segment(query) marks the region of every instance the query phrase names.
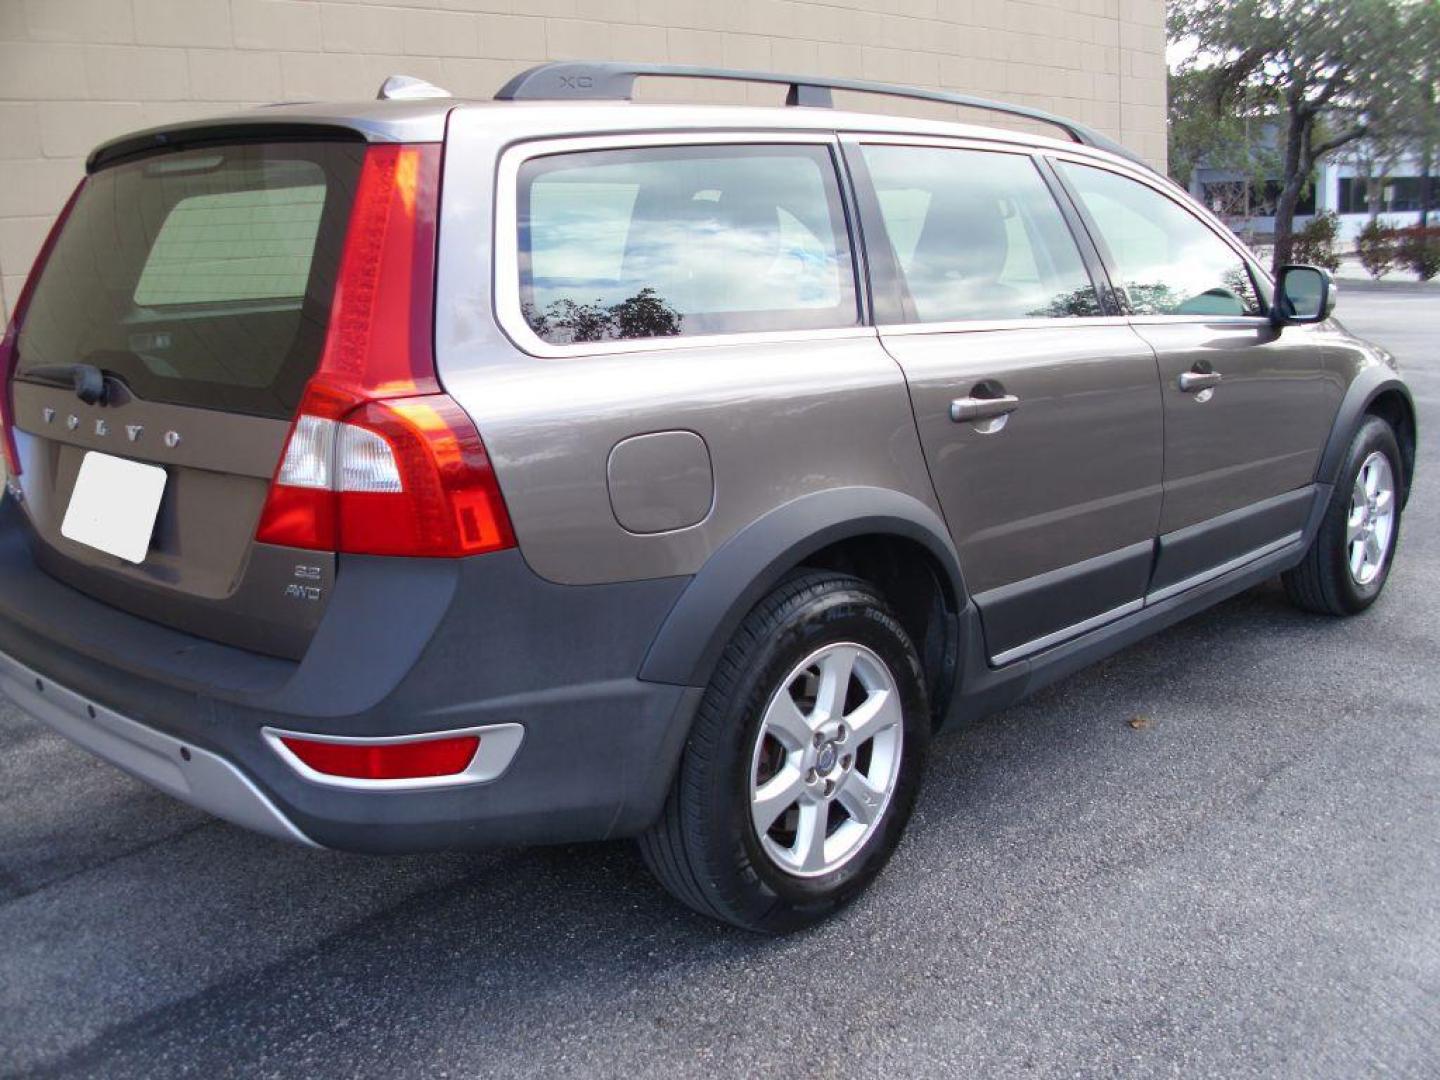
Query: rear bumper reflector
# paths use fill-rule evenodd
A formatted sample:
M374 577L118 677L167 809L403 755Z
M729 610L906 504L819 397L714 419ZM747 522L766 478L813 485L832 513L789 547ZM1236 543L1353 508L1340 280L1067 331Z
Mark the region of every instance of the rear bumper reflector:
M485 726L455 731L384 737L349 737L264 729L265 741L299 775L312 783L365 791L405 791L483 783L497 779L510 766L523 740L524 727L511 723Z

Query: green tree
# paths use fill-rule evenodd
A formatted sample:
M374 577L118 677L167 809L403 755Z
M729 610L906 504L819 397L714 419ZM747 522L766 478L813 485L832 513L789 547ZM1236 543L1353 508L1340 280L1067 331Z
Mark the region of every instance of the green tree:
M1187 67L1172 73L1169 81L1168 156L1170 175L1188 189L1195 169L1200 166L1239 174L1246 185L1222 211L1228 214L1243 214L1248 207L1247 200L1249 189L1261 189L1267 181L1278 174L1280 161L1264 134L1275 125L1268 117L1272 112L1270 96L1236 91L1233 101L1219 95L1220 88L1210 69Z
M1373 217L1358 233L1355 244L1356 252L1364 269L1375 279L1381 278L1393 268L1399 256L1399 237L1396 229L1384 225Z
M1422 184L1421 229L1428 228L1430 216L1435 209L1431 180L1437 165L1437 150L1440 146L1440 0L1419 0L1410 20L1409 28L1414 39L1418 65L1403 110L1409 121L1406 126L1412 130L1420 152Z
M623 338L642 338L672 336L678 335L681 331L682 316L665 302L653 288L647 286L635 295L611 307L609 313L614 326L615 337Z
M522 305L522 314L533 331L544 340L565 343L597 342L606 340L674 336L680 334L683 316L663 300L654 288L646 286L633 296L607 307L598 299L592 303L582 304L567 298L552 302L541 313L531 304Z
M1191 44L1193 53L1177 70L1177 80L1194 82L1186 91L1208 106L1216 138L1225 143L1234 138L1231 118L1249 118L1276 123L1280 191L1275 210L1275 267L1292 261L1295 208L1321 157L1366 137L1379 123L1389 124L1411 106L1426 41L1413 33L1435 0L1175 0L1168 15L1171 38Z

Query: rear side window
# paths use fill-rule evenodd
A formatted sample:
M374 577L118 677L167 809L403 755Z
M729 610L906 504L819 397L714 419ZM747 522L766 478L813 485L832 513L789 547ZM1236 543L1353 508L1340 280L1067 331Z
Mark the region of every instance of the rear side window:
M1056 203L1031 159L1024 155L922 146L866 145L863 154L898 273L903 301L899 310L879 313L882 321L1003 320L1100 314L1099 300L1075 242Z
M1080 198L1097 230L1109 263L1131 311L1139 315L1243 316L1261 314L1253 278L1241 257L1202 222L1171 199L1138 182L1106 170L1062 161L1057 164Z
M321 355L349 214L364 154L363 142L260 142L215 146L160 155L107 168L89 178L41 275L19 341L19 378L34 367L87 362L120 377L141 399L289 419Z
M520 293L523 316L538 338L556 344L693 335L847 327L858 323L854 272L832 156L826 147L778 145L645 148L555 155L527 160L519 170L517 195Z

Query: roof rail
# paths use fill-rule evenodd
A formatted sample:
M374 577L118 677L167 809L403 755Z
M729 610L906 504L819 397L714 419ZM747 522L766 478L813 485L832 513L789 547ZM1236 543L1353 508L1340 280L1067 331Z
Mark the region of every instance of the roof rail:
M655 63L561 61L537 65L511 78L495 95L496 100L632 100L636 77L676 77L741 81L788 85L787 106L833 107L832 89L922 100L1000 113L1056 126L1076 143L1108 151L1150 168L1138 155L1113 140L1071 119L1030 107L959 93L862 80L785 74L752 70Z

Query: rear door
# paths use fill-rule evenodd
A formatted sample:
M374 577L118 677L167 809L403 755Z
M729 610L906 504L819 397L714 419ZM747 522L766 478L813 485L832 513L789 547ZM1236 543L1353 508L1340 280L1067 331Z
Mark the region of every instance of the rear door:
M333 556L254 544L256 525L301 394L323 351L332 295L365 144L340 140L221 143L123 161L89 176L40 275L18 339L18 361L13 393L24 507L33 528L37 559L50 573L105 601L157 621L277 655L298 656L318 623L333 573ZM153 533L139 561L100 549L105 541L74 527L78 501L114 503L111 513L153 515ZM156 512L123 478L138 470L119 469L119 490L97 490L86 461L94 455L150 466L164 489ZM103 374L103 398L76 393L75 378Z
M1298 538L1311 504L1310 484L1345 387L1344 358L1311 332L1276 331L1267 317L1256 271L1238 249L1194 212L1162 189L1164 184L1093 163L1061 159L1056 167L1086 218L1135 331L1156 351L1163 390L1165 433L1164 497L1154 591L1158 597L1196 583L1204 576Z
M1051 181L1028 152L992 146L853 137L846 147L859 190L882 342L905 371L927 462L984 625L991 662L1003 663L1034 653L1140 607L1149 575L1160 508L1162 438L1158 379L1153 352L1118 317L1107 317L1092 272L1093 258L1057 200Z

